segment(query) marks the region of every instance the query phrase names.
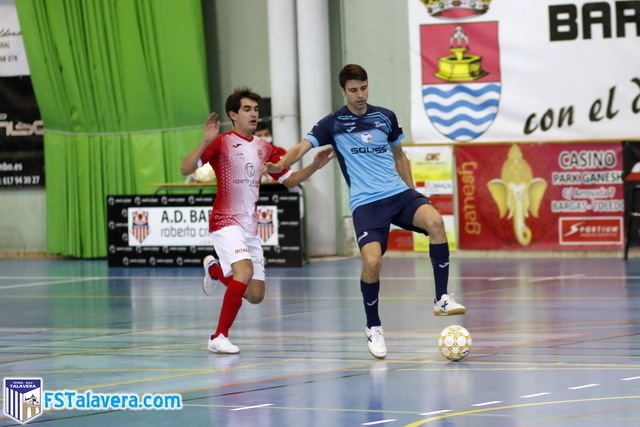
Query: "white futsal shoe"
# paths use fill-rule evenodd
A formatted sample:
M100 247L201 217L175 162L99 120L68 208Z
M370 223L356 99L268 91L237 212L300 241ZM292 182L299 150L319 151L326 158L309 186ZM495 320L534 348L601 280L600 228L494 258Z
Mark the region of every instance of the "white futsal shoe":
M232 354L236 354L240 352L239 347L231 343L229 339L222 334L220 334L214 339L209 339L208 344L208 350L213 353Z
M204 274L203 285L202 285L204 293L209 296L214 294L215 287L219 284L221 284L220 281L212 278L209 273L209 268L214 265L220 263L217 259L211 255L209 255L204 258L203 262Z
M387 354L386 346L383 334L383 328L380 326L374 326L370 328L365 327L365 334L367 338L367 343L369 352L375 357L379 359L385 358Z
M456 302L453 298L453 294L443 294L440 300L436 301L434 298L434 304L433 313L435 316L439 316L460 315L465 314L466 308L462 305Z

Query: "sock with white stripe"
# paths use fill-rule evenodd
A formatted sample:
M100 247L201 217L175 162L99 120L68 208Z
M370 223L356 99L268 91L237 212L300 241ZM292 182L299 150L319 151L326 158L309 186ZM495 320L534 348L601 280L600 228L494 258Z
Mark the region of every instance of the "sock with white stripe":
M378 312L379 298L378 298L380 286L379 281L372 283L367 283L361 280L361 289L367 321L367 328L370 328L374 326L381 326L381 321Z
M435 287L436 293L436 300L440 300L443 294L447 293L449 270L449 252L448 243L443 243L439 244L430 244L429 248L429 252L434 274Z

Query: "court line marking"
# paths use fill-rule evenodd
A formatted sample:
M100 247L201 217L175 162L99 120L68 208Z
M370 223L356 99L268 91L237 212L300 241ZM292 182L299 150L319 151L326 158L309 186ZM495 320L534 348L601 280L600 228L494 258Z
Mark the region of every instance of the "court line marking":
M461 280L484 280L491 281L514 280L521 280L524 278L529 281L533 280L550 280L560 278L566 278L570 279L577 278L590 281L597 280L632 279L640 279L640 276L596 276L581 274L574 274L570 275L550 276L482 276L449 276L450 280L456 279ZM201 275L195 275L191 276L83 276L85 279L122 281L127 280L155 280L182 281L189 281L201 279ZM337 280L342 279L355 280L359 280L361 276L273 276L269 275L266 279L289 280ZM12 279L35 280L47 279L56 280L75 279L80 276L0 276L0 280ZM426 276L381 276L381 280L433 280L433 275ZM311 272L317 274L322 272Z
M230 409L230 411L239 411L251 409L267 407L271 406L275 406L274 405L273 403L266 403L268 404L263 404L250 406L237 408Z
M100 280L96 278L76 278L74 279L52 280L41 282L37 282L20 284L4 286L0 286L0 291L8 289L28 288L30 287L45 286L61 284L66 284L82 282L88 282Z
M485 406L492 405L504 402L502 401L487 401L489 402L484 402L476 404L472 404L471 406L476 407L480 407Z
M567 389L572 390L577 390L582 389L595 387L600 385L598 384L592 383L594 384L589 384L578 386L570 387Z
M421 415L434 415L444 413L452 412L452 410L446 409L444 410L434 411L418 414Z
M540 392L542 393L538 393L526 395L520 396L520 398L530 398L537 397L545 395L548 395L552 393L548 392Z
M395 410L379 409L381 410L373 409L336 408L316 407L298 407L276 406L272 406L268 409L275 410L296 410L309 411L334 412L340 413L344 412L349 413L376 413L387 414L410 415L419 415L417 411ZM183 407L195 407L218 408L231 408L231 405L219 404L209 404L187 403L183 403Z
M385 420L375 421L364 423L363 423L360 425L366 426L375 425L393 422L397 421L397 419L387 419Z
M628 381L640 379L640 376L636 376L638 377L634 377L622 378L621 381Z
M568 400L559 401L541 402L521 404L509 405L464 411L441 415L407 424L405 427L418 427L431 422L449 418L469 415L479 413L503 410L537 406L550 405L591 402L598 401L621 400L630 399L640 399L640 396L616 396L612 397L592 398Z
M586 275L584 274L574 274L572 275L548 276L547 277L533 278L529 280L529 283L536 283L546 281L556 280L567 279L573 279L582 278Z

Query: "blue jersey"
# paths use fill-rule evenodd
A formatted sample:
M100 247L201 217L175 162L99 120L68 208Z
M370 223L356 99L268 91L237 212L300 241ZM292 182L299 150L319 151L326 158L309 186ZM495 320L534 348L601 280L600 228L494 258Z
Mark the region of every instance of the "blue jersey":
M397 146L404 137L394 112L384 108L368 105L365 115L358 116L350 112L346 106L320 120L305 137L315 146L332 145L349 189L351 211L362 205L395 195L409 188L397 172L391 148Z

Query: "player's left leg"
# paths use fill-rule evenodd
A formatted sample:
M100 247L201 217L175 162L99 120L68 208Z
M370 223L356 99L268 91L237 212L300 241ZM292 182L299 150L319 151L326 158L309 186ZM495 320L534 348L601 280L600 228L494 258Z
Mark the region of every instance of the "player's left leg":
M393 219L394 224L406 229L430 235L430 242L429 253L434 274L436 297L434 301L434 315L449 315L464 314L465 307L454 301L451 295L447 292L449 269L449 251L443 219L437 209L432 206L428 198L414 190L410 190L405 193L401 202L404 206Z
M434 315L438 316L451 315L459 315L464 314L466 310L464 306L456 302L448 291L448 282L450 259L448 244L443 219L439 212L430 204L422 204L416 211L414 215L412 225L417 228L426 230L430 238L430 245L429 250L434 276L436 291L436 296L434 300Z
M244 296L246 300L252 304L259 304L264 299L266 288L265 278L266 278L264 255L260 239L257 235L246 235L245 240L250 254L253 267L253 275L251 280L249 281L247 289Z

